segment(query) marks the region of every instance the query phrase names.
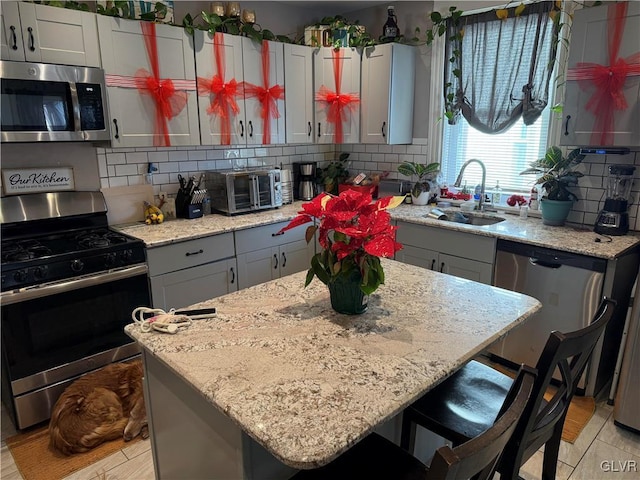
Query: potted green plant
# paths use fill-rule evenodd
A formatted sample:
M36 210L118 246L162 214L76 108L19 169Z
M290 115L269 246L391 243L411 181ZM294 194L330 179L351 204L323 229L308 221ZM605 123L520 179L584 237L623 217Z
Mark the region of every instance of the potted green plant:
M436 190L433 184L435 177L440 171L440 164L436 163L422 164L414 162L402 162L397 168L398 172L403 175L410 177L417 176L417 180L411 190L412 202L418 205L426 205L433 194L432 190Z
M350 155L349 153L341 153L337 160L332 161L322 171L321 176L325 191L329 193L337 195L339 192L339 184L344 182L349 176L349 172L347 169L348 159Z
M579 178L585 176L574 168L581 163L586 155L580 153L580 149L576 148L564 156L561 149L556 146L550 146L544 157L530 163L529 168L521 172L520 175L532 174L539 175L535 183L541 185L544 191L541 201L542 220L544 224L558 226L564 224L574 201L579 199L569 188L578 184Z

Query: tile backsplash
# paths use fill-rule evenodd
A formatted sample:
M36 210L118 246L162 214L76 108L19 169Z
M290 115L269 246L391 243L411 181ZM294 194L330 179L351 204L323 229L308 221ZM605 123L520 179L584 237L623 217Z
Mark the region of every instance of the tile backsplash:
M416 138L411 145L382 145L360 144L324 145L271 145L248 148L237 146L215 147L206 146L188 147L110 148L95 147L85 144L2 144L2 168L51 166L49 165L72 166L81 177L80 185L86 190L152 183L155 195L164 192L170 195L178 191L178 174L184 176L197 175L203 171L226 169L241 166L264 166L289 168L293 162L316 161L321 168L344 151L350 153L349 171L354 175L360 172L371 173L388 171L390 179L407 179L397 172L397 166L404 161L428 162L428 140ZM632 152L627 155L588 155L579 168L585 175L575 191L580 199L573 207L568 220L573 224L590 226L594 224L598 213L604 202L609 164L628 164L636 166L635 179L631 194L632 200L629 212L631 230L640 231L640 219L637 202L640 198L640 152ZM151 174L147 174L150 163L157 169Z

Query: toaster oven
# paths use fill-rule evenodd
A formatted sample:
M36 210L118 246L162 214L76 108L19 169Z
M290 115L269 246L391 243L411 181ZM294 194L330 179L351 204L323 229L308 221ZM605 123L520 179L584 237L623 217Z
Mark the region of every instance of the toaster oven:
M230 170L210 171L205 174L206 187L211 199L211 208L228 215L280 207L283 203L281 183L281 169L246 169L244 170Z

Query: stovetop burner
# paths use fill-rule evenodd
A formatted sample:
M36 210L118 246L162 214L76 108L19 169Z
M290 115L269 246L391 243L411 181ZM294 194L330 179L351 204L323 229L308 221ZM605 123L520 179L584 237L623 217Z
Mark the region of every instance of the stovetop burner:
M23 241L9 242L2 242L1 251L2 264L29 260L46 256L51 255L51 249L43 245L36 240L21 240Z
M78 247L82 249L97 248L103 248L112 245L125 243L130 240L119 233L109 230L103 229L93 230L94 231L83 232L77 235L74 240L77 242Z

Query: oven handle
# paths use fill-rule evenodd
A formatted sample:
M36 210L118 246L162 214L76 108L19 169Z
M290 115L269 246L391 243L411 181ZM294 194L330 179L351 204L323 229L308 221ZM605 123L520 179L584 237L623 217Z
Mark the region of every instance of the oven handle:
M67 292L93 286L124 279L139 275L145 274L149 271L146 264L129 267L125 267L109 271L105 273L94 274L57 282L46 283L38 286L30 287L20 290L3 292L0 296L2 305L7 305Z

